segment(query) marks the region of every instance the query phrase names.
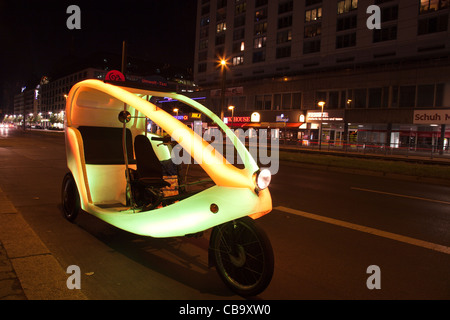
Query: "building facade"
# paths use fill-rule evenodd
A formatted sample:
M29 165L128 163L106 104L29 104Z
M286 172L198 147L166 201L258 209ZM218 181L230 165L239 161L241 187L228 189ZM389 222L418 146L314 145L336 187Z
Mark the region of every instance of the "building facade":
M228 119L231 126L279 128L279 135L287 142L304 144L324 142L343 145L353 142L393 147L440 148L447 146L450 138L450 38L449 22L450 1L446 0L254 0L198 0L194 76L194 80L201 89L196 94L205 96L207 105L219 112L222 108L227 116L232 115L227 107L232 106L233 117ZM221 59L227 60L226 72L218 65ZM251 122L254 113L258 114L258 122ZM443 111L442 117L432 117Z

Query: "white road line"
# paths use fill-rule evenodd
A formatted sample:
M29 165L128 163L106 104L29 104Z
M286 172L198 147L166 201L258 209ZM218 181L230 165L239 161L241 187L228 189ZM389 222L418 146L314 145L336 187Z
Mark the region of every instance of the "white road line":
M349 188L351 189L361 191L376 193L394 196L419 200L432 202L439 203L443 204L450 205L450 202L446 201L439 200L426 198L419 197L392 193L381 191L374 190L361 188L353 187Z
M278 206L273 208L273 209L307 218L331 224L347 228L354 230L371 234L382 237L401 242L417 246L436 251L447 254L450 254L450 247L445 246L421 240L388 232L372 228L351 223L344 221L326 217L302 211L281 206Z

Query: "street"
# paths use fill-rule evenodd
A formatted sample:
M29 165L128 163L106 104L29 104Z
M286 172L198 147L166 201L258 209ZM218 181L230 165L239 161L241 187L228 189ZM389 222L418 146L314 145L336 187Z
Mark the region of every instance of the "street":
M270 187L274 211L258 220L271 240L275 255L275 270L271 285L258 297L267 300L331 299L450 299L450 187L370 176L328 171L290 163L281 163L279 172L273 176ZM191 299L198 300L241 299L225 287L214 269L209 269L207 263L208 231L202 238L181 238L159 239L147 238L124 232L84 213L73 224L64 219L61 213L60 192L63 177L66 172L64 137L63 133L23 132L12 131L0 137L0 186L56 258L64 270L70 265L79 265L82 275L81 291L90 299ZM368 285L374 281L380 288L374 288Z

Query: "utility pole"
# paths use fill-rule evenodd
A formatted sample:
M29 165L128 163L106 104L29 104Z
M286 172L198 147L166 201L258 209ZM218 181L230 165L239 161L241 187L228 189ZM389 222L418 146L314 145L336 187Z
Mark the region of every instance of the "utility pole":
M126 70L127 59L126 58L127 53L126 50L126 41L123 41L122 52L122 62L121 71L124 76L125 76Z

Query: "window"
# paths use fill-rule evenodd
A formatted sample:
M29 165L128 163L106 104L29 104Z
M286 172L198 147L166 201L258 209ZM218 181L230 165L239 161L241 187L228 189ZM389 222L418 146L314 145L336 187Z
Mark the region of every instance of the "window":
M368 107L371 108L379 108L381 107L382 95L382 88L371 88L367 91L369 91L368 96Z
M243 28L239 29L237 29L233 31L233 40L239 40L244 38L245 36L245 29Z
M253 53L253 63L261 62L265 61L265 51L257 51Z
M316 23L318 24L307 25L305 26L304 31L304 38L308 38L317 36L321 34L321 23Z
M341 0L343 1L338 1L337 6L338 14L341 14L349 12L357 9L358 5L358 0Z
M417 105L415 105L419 108L426 107L433 107L434 103L434 101L435 87L433 83L432 85L419 85L417 89Z
M208 37L209 33L209 28L204 28L200 29L200 37L201 39L206 38Z
M288 42L290 42L292 39L292 30L287 30L279 32L278 31L277 38L277 44Z
M356 44L356 33L350 33L352 34L348 34L339 36L336 37L336 47L337 49L342 48L355 46Z
M307 22L319 20L322 18L322 9L320 6L319 8L315 8L310 10L305 11L305 22Z
M262 37L259 37L254 39L254 46L253 46L255 49L262 48L266 46L266 36Z
M201 27L208 26L210 22L210 18L209 16L207 17L202 17L200 21L200 25Z
M290 15L288 16L282 17L278 19L278 29L284 28L292 26L292 15Z
M207 68L207 64L205 63L200 63L198 66L198 72L201 73L206 72Z
M241 55L233 57L232 62L233 66L235 66L242 65L244 62L244 57Z
M271 110L272 100L271 102L272 98L271 95L256 95L255 98L255 109L258 110Z
M266 33L267 31L267 22L260 22L262 23L255 24L254 31L254 35L261 35Z
M201 51L203 52L199 52L198 57L198 61L203 61L207 60L207 51Z
M207 5L202 7L201 10L201 15L204 15L209 13L210 12L210 8L209 4Z
M217 8L219 9L227 6L227 0L217 0Z
M446 15L441 15L427 18L419 20L418 25L418 35L422 35L432 33L438 32L447 31L448 23L448 14L444 14Z
M205 49L208 48L208 39L202 39L201 41L200 39L199 46L199 50Z
M439 10L444 9L449 7L450 1L448 0L420 0L420 4L419 11L421 14Z
M305 6L308 6L320 3L322 3L322 0L306 0L305 2Z
M366 103L367 89L355 89L354 92L354 107L357 108L364 108L366 107Z
M319 40L315 40L313 41L305 41L303 45L303 53L305 54L317 52L320 52L321 41Z
M265 8L260 9L255 12L255 22L258 22L262 20L267 19L268 14L267 11L268 10L266 6Z
M234 53L243 52L245 48L245 42L243 41L239 41L241 42L237 42L233 43L233 47L232 52Z
M416 87L414 86L401 86L399 89L399 107L404 108L414 108L415 104Z
M255 5L255 7L257 7L261 6L266 5L268 4L268 0L256 0Z
M337 21L336 30L339 31L350 29L353 29L357 27L357 16L355 15L345 17L341 18L340 17Z
M236 17L235 16L234 23L234 28L240 27L245 25L246 19L245 20L245 15L241 15Z
M226 31L226 22L221 22L219 23L218 23L216 28L216 32L219 33Z
M388 27L380 29L374 29L373 34L373 41L374 43L379 42L391 40L395 40L397 37L397 26L390 26L392 27Z
M279 4L278 9L278 14L282 14L287 12L291 12L293 9L293 0L291 0Z
M242 14L246 12L246 2L242 2L244 3L239 3L235 5L235 15L237 15Z
M291 55L291 46L285 46L283 47L278 47L276 50L276 58L278 59L288 57L292 56Z
M395 20L399 19L398 18L398 7L397 5L395 6L383 8L381 10L381 20L382 24L384 22Z
M222 35L217 35L215 41L215 45L220 45L225 43L225 34L220 34Z

